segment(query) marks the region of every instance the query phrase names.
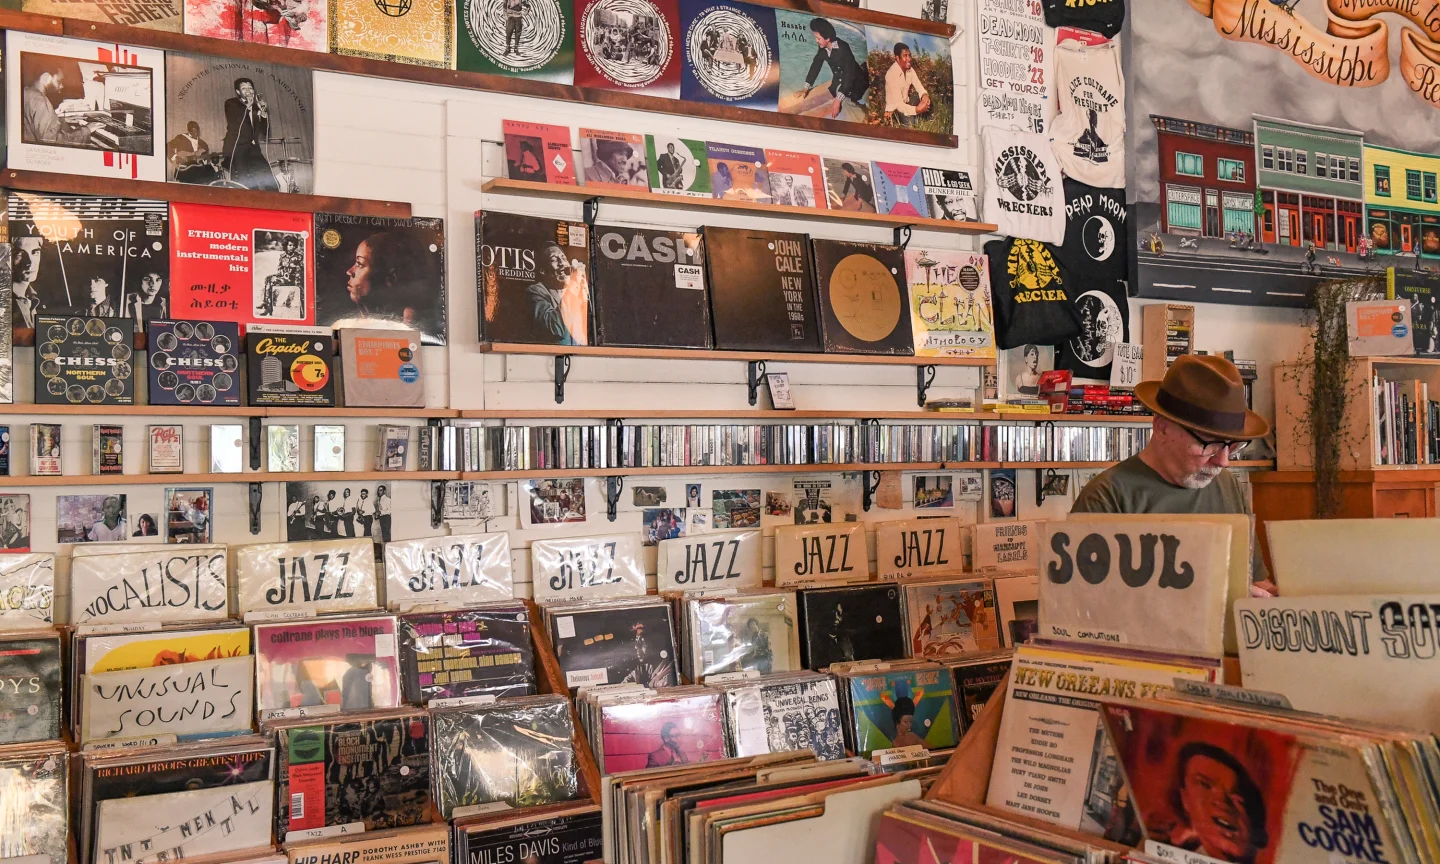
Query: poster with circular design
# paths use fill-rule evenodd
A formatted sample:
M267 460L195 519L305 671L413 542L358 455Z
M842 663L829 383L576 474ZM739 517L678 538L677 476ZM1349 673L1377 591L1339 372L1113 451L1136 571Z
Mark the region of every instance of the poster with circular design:
M689 101L728 104L770 111L777 110L780 69L779 65L775 10L743 3L716 3L705 0L681 0L681 16L683 20L681 98Z
M576 42L574 84L585 87L641 93L668 98L678 98L680 94L680 66L676 42L680 28L678 0L580 0L576 5Z
M39 404L95 404L134 405L133 368L134 323L131 319L41 315L36 317L35 401Z
M149 381L148 398L151 405L240 405L240 365L242 354L238 323L230 322L156 320L148 323L147 333Z
M575 39L573 4L562 0L463 0L460 4L460 35L457 53L457 69L566 84L574 83Z
M812 241L821 308L821 326L825 352L905 355L915 353L905 285L905 262L903 253L898 247L817 239Z

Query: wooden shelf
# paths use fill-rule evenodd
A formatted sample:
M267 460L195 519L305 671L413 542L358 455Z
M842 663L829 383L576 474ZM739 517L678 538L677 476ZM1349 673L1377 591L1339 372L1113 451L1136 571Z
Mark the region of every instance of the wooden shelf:
M940 423L979 421L1059 422L1107 425L1149 425L1152 416L1123 415L1019 415L988 412L976 412L825 410L724 409L666 410L643 409L627 410L592 409L570 410L558 407L554 409L465 409L458 411L461 419L523 420L528 419L583 420L604 420L619 419L623 421L655 419L673 420L733 419L743 421L834 420L893 420L932 421Z
M997 233L997 226L989 223L951 221L919 217L790 206L719 199L664 195L645 191L618 189L594 189L584 186L569 186L498 178L485 181L480 190L485 193L566 199L580 201L592 198L628 205L676 209L734 212L893 227L910 226L916 229L970 235Z
M976 462L887 463L854 463L807 465L681 466L631 468L572 469L464 472L460 480L500 480L548 479L558 477L663 476L690 475L828 473L872 471L940 471L1008 468L1019 469L1101 469L1113 466L1116 462L1063 462L1059 461L1037 462ZM1232 462L1231 467L1246 468L1273 467L1273 461Z
M147 405L57 405L26 403L0 404L0 415L23 415L40 416L51 415L193 417L266 417L274 418L307 417L317 418L372 417L379 419L406 418L456 418L461 413L454 409L356 408L342 407L330 408L256 406L169 406Z
M762 351L638 348L595 346L570 346L512 343L481 343L477 349L482 352L552 356L585 356L626 358L734 361L757 361L904 366L995 366L994 359L940 357L927 357L856 354L796 353Z
M444 408L426 408L346 407L324 408L263 406L264 416L269 418L302 417L324 418L329 417L373 417L379 419L402 418L457 418L460 412L454 409Z
M184 486L241 483L323 481L419 481L460 479L460 472L432 471L394 471L386 472L346 471L342 472L252 472L216 474L200 473L35 476L21 475L0 478L0 489L35 486L142 485Z

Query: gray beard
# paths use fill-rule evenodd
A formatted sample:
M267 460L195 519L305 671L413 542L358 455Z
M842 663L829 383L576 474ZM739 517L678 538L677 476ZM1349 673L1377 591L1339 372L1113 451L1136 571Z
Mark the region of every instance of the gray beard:
M1218 470L1213 473L1202 471L1191 474L1181 478L1179 485L1186 489L1197 490L1206 488L1218 476L1219 472Z

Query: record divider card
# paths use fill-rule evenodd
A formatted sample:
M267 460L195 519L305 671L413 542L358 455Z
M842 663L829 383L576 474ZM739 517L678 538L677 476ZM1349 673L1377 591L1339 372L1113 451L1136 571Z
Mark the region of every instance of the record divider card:
M579 768L581 793L597 803L601 803L601 773L577 710L575 700L570 697L570 691L554 651L551 636L536 603L531 599L523 599L531 624L530 630L533 650L537 663L537 689L539 693L563 695L567 698L574 731L573 742L576 760Z

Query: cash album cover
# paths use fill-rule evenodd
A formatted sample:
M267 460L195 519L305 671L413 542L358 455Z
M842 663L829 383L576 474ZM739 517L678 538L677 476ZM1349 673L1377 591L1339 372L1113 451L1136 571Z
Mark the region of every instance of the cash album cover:
M673 99L680 97L680 65L678 43L680 25L678 0L581 0L575 7L576 40L574 82L578 86L597 89L639 93Z
M171 206L173 303L174 315L237 322L243 325L260 323L307 324L314 322L314 258L313 217L309 213L176 203Z
M777 109L780 71L775 13L773 8L723 0L680 0L682 66L680 95L683 100L734 105L766 111Z
M445 69L454 68L454 4L447 0L328 0L329 34L329 53Z
M954 747L959 739L953 689L948 670L937 667L901 670L842 679L842 686L849 685L849 701L852 712L850 733L853 752L867 757L874 750L920 745L931 751Z
M256 698L260 711L338 704L345 711L396 707L400 702L400 680L396 652L396 619L390 615L326 620L322 622L259 624L255 626Z
M699 233L604 226L596 226L593 233L594 293L594 321L596 345L710 348L713 343L710 324L709 301L705 278L705 250Z
M812 241L824 348L826 352L906 355L913 354L913 340L907 299L904 254L900 247L819 239Z
M238 324L229 322L154 320L147 324L148 396L150 405L223 405L236 406L240 404L240 359L242 355Z
M892 584L811 589L800 592L801 622L807 669L819 670L840 662L899 659L906 656L906 637L903 631L902 595L899 588Z
M134 321L126 318L77 317L41 315L36 320L35 400L37 404L134 405L133 347Z
M456 4L458 31L455 66L458 70L526 78L560 84L574 84L576 51L575 38L574 3L556 0L460 0ZM636 2L641 7L649 4Z
M299 50L327 52L329 31L327 3L309 0L260 0L248 3L235 2L217 3L212 0L184 0L184 33L191 35L268 45Z
M736 350L772 350L784 352L817 352L821 350L813 273L806 235L745 229L705 227L703 232L707 261L707 272L716 349Z
M438 710L431 713L435 758L430 769L436 776L436 792L442 818L452 819L456 808L502 802L519 809L575 799L580 790L573 741L574 732L569 701L561 695L529 697L500 704Z
M537 686L530 625L525 608L513 607L412 613L399 617L401 665L405 700L411 704L424 705L432 699L447 699L481 695L500 697L533 695Z
M589 345L590 250L587 225L536 217L483 211L476 214L477 277L481 312L480 341L562 345Z
M418 331L423 345L446 345L447 319L443 218L414 217L403 218L323 213L314 216L314 233L316 238L315 279L315 324L332 328L361 327Z
M0 739L9 744L58 739L61 733L61 700L62 674L60 637L56 635L0 639Z
M248 348L246 353L248 405L265 405L331 407L335 406L334 343L332 332L322 328L270 328L250 327L246 337Z
M573 694L580 686L633 683L654 689L676 686L679 682L670 606L666 604L556 612L551 631L559 665Z

